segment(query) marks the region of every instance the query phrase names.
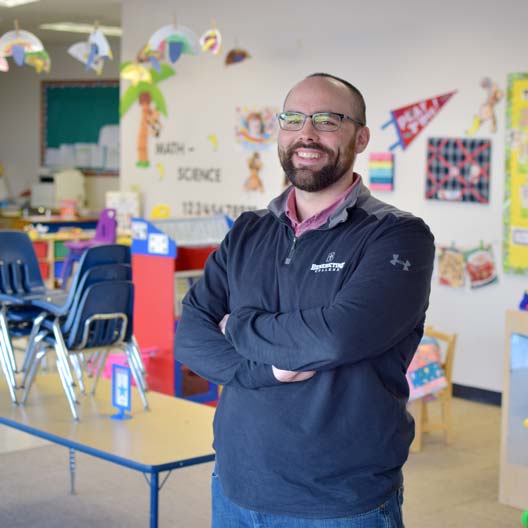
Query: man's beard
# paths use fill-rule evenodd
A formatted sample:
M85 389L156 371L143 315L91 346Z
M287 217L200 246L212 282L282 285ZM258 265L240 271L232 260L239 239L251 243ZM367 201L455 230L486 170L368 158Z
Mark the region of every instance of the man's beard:
M355 158L355 136L344 150L344 155L342 158L340 150L336 154L328 148L318 143L304 143L300 142L296 143L286 150L279 149L279 160L288 179L294 187L307 192L317 192L325 189L338 182L353 165ZM294 166L293 159L294 151L299 148L306 148L314 150L319 150L327 154L329 162L317 171L310 168L298 168Z

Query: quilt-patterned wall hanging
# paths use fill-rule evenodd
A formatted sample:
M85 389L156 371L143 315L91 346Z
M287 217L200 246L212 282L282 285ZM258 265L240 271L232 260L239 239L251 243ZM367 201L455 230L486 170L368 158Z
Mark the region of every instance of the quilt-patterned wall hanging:
M528 272L528 73L516 73L508 75L507 105L506 112L507 141L506 146L504 226L503 251L503 261L504 271L511 272L524 273Z
M426 199L448 201L489 203L489 190L491 151L491 141L486 139L448 138L429 138L427 148L427 166Z

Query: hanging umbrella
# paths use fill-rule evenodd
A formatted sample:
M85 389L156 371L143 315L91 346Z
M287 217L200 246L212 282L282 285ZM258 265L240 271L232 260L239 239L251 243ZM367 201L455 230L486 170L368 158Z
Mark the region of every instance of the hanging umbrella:
M97 56L93 57L89 64L91 46L90 42L85 41L75 43L68 48L68 53L74 58L78 60L84 64L89 68L93 69L97 74L101 74L103 69L104 61L102 57Z
M200 44L197 35L191 30L183 26L167 25L154 32L148 41L148 45L152 50L156 50L167 53L171 62L176 62L182 54L198 54L200 50Z
M0 72L5 72L9 71L9 65L7 61L4 57L0 57Z

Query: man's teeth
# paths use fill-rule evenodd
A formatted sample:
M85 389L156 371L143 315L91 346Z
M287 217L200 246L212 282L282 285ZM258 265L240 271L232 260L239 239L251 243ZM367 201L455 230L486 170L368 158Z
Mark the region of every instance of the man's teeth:
M302 158L311 158L309 159L319 158L320 156L320 154L319 153L311 152L298 152L298 156Z

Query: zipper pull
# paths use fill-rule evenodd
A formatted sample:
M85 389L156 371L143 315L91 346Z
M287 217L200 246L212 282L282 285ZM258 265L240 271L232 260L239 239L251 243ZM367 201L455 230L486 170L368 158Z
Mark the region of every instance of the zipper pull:
M284 263L285 265L289 265L290 264L293 257L294 252L297 239L295 236L293 239L293 242L288 255L286 258Z

